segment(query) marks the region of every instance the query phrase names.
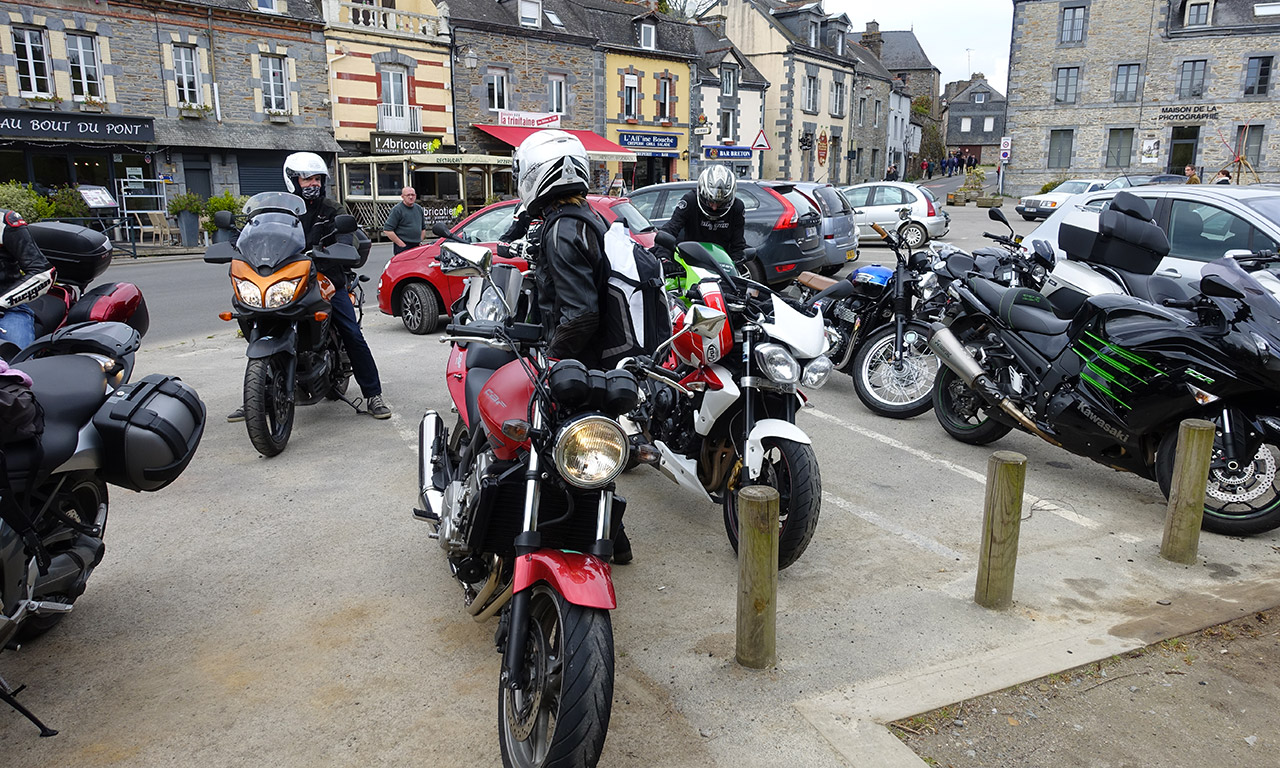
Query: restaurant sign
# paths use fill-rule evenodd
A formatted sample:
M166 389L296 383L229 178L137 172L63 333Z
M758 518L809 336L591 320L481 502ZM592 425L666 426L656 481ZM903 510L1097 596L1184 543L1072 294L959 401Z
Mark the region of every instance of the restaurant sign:
M719 160L750 160L753 156L753 150L748 147L710 146L704 148L704 157L708 159Z
M651 150L668 152L677 150L681 134L638 132L619 132L617 142L620 146L631 149Z
M561 115L557 113L543 113L512 111L499 111L497 122L498 126L545 129L550 128L559 128L561 124Z
M427 154L435 152L440 146L439 139L428 135L420 134L399 134L370 132L371 154Z
M49 139L71 139L109 142L122 141L155 141L154 119L109 115L97 115L37 110L0 110L0 136Z

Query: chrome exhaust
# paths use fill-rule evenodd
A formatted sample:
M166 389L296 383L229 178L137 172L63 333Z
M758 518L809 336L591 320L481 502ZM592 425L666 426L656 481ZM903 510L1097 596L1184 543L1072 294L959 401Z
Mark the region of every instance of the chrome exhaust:
M444 511L444 498L442 490L434 487L433 478L437 461L446 444L443 423L437 412L427 411L420 422L419 437L419 500L424 514L414 515L419 519L438 523Z

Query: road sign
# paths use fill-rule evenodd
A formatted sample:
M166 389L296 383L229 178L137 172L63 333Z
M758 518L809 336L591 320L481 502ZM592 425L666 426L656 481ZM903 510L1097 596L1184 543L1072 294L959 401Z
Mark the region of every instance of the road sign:
M1006 161L1010 159L1011 155L1011 151L1008 149L1000 149L1000 158L1002 161Z
M1003 150L1011 150L1011 137L1006 136L1001 138L1000 149Z
M771 150L771 145L763 129L761 129L750 147L755 150Z

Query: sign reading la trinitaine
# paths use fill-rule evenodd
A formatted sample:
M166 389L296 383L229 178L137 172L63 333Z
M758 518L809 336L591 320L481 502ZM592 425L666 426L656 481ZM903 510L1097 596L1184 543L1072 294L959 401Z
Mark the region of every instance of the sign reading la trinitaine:
M153 141L155 136L153 119L107 115L98 115L28 110L0 110L0 136L25 138L58 139L73 139L103 141Z

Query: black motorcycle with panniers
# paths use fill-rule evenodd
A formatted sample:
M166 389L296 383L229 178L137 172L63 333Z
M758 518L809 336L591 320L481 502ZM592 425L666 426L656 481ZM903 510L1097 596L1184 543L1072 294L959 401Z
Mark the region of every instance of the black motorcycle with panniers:
M208 263L230 264L233 311L220 315L227 320L236 319L248 344L243 399L246 427L252 444L263 456L272 457L284 451L292 432L295 406L315 404L325 399L343 400L353 372L330 312L330 299L338 289L321 269L351 270L362 265L364 258L355 247L331 240L358 231L357 219L346 214L335 217L335 232L324 241L310 248L301 221L306 208L303 199L286 192L264 192L249 198L243 209L243 225L237 232L234 214L220 210L214 217L221 241L210 246L203 259ZM348 273L348 286L359 284Z
M955 439L980 446L1019 428L1078 455L1157 481L1166 496L1171 488L1179 424L1190 417L1212 421L1217 429L1208 479L1203 528L1230 535L1254 534L1280 527L1280 397L1280 304L1246 269L1280 266L1273 253L1239 259L1221 258L1206 265L1192 299L1166 299L1161 306L1119 293L1087 297L1073 317L1058 318L1044 295L1028 287L1006 287L974 275L948 288L956 300L943 322L934 323L930 344L945 365L933 388L935 413L942 427ZM1151 220L1149 207L1137 197L1121 192L1099 218L1097 232L1064 225L1060 238L1065 248L1130 272L1152 274L1169 247L1163 232Z
M10 410L0 420L11 426L0 437L0 650L20 650L22 645L55 627L83 594L90 576L103 559L109 508L108 484L134 491L158 491L174 481L187 467L200 443L206 419L206 407L192 388L174 376L154 374L130 383L139 337L135 330L119 322L88 322L67 327L26 347L12 364L20 374L0 373L0 383L12 397L0 398ZM56 734L18 702L16 690L0 677L0 699L38 726L43 737ZM6 417L23 408L29 409L19 428Z

